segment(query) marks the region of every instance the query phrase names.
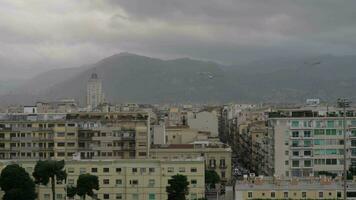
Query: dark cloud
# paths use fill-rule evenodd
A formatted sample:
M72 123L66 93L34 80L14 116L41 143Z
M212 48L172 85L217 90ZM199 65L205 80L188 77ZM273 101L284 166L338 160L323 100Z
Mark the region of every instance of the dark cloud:
M0 57L12 60L18 60L20 64L32 67L43 65L55 67L70 67L92 62L109 55L122 51L129 51L154 56L169 58L182 56L219 61L225 63L236 63L276 56L288 56L296 54L353 54L356 49L356 1L338 0L205 0L112 0L105 1L95 0L73 0L54 1L36 0L32 1L20 0L1 0L0 5Z

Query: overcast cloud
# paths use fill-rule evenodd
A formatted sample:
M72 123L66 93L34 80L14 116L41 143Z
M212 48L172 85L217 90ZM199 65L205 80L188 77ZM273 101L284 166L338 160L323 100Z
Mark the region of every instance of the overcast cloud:
M110 55L124 51L164 58L189 57L201 59L214 60L227 64L244 62L272 56L330 54L340 55L355 54L356 50L356 1L352 0L197 0L33 0L0 0L0 67L7 67L12 66L38 68L71 67L94 62Z

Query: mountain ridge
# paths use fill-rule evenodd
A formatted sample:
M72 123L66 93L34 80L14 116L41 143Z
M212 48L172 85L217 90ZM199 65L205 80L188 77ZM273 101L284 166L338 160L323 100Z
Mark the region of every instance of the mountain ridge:
M103 87L108 101L115 103L125 102L148 103L177 103L181 102L202 103L221 103L233 101L256 102L300 102L307 98L320 98L326 101L332 101L339 96L348 96L352 98L356 96L352 89L356 87L356 69L354 65L356 61L356 56L327 56L268 60L251 63L243 66L227 67L211 61L204 61L187 58L181 58L166 60L125 52L107 57L93 64L77 68L57 69L43 73L30 80L9 95L0 96L1 103L30 103L41 100L55 100L61 98L76 98L82 105L85 101L86 83L92 72L96 72L103 80Z

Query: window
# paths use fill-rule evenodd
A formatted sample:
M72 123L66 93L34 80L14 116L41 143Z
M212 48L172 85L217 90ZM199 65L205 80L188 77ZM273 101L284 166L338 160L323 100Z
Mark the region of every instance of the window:
M288 198L288 192L284 192L284 198Z
M304 167L311 167L311 160L304 160Z
M185 167L179 167L179 172L184 173L185 171Z
M103 194L103 199L110 199L110 195L108 194Z
M74 173L74 168L68 168L67 171L69 173Z
M292 121L291 125L293 126L291 127L299 127L299 121Z
M149 187L153 187L155 184L155 180L153 179L149 179Z
M351 140L351 146L356 147L356 140Z
M340 198L342 197L342 193L341 192L337 192L337 197Z
M311 137L311 131L304 131L304 137Z
M193 179L191 181L191 185L196 185L197 184L197 180Z
M319 196L318 194L319 198L323 198L323 192L319 192Z
M253 197L252 192L248 192L248 198L252 198Z
M293 156L299 156L299 151L293 151Z
M306 192L302 192L302 198L306 198Z
M116 199L118 200L122 200L122 194L121 193L117 193L116 195Z
M146 156L148 154L145 152L139 152L139 156Z
M122 169L120 168L116 168L116 171L117 173L121 173Z
M299 160L293 160L292 163L292 167L299 167Z
M174 173L174 168L172 167L168 167L168 172L170 173Z
M289 151L285 151L285 155L288 156L289 155Z
M116 179L116 185L122 185L122 179Z
M55 135L57 135L57 137L64 137L65 135L65 133L63 132L59 132Z
M137 168L132 168L132 173L137 173Z
M109 173L109 168L103 168L103 172L105 173Z
M156 198L155 199L155 194L153 193L149 193L149 200L155 200Z
M146 168L140 168L140 173L145 173L146 172Z
M80 174L85 174L86 172L86 168L80 168Z
M132 185L138 185L138 180L131 180L130 183Z
M299 137L299 132L297 131L293 131L292 133L292 137Z
M271 192L271 198L275 198L275 192Z
M149 173L154 173L155 172L155 168L149 168Z
M197 172L197 168L191 168L191 172Z
M304 147L311 147L312 145L312 141L310 140L304 140Z
M91 172L93 173L97 173L97 168L91 168Z
M289 165L289 160L285 160L285 165Z
M109 179L104 179L103 182L103 184L107 185L108 183L109 185Z
M57 145L57 147L64 147L65 145L65 143L63 142L58 142Z
M292 143L292 147L298 147L299 145L299 141L297 140L293 140Z
M49 200L50 198L50 194L44 194L44 200Z
M314 135L324 135L325 133L324 129L315 129L314 131Z
M63 199L63 194L56 194L56 199L60 200Z
M309 149L308 151L304 151L304 156L311 156L311 151Z

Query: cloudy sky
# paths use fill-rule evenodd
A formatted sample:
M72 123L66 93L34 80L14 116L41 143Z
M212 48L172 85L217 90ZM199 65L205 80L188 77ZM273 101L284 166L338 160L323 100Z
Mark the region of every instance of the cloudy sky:
M244 62L268 57L279 56L326 54L344 55L349 54L356 54L356 0L350 0L170 0L13 0L0 0L0 67L7 67L12 66L34 68L71 67L93 62L110 55L124 51L164 58L188 57L218 61L227 64Z

